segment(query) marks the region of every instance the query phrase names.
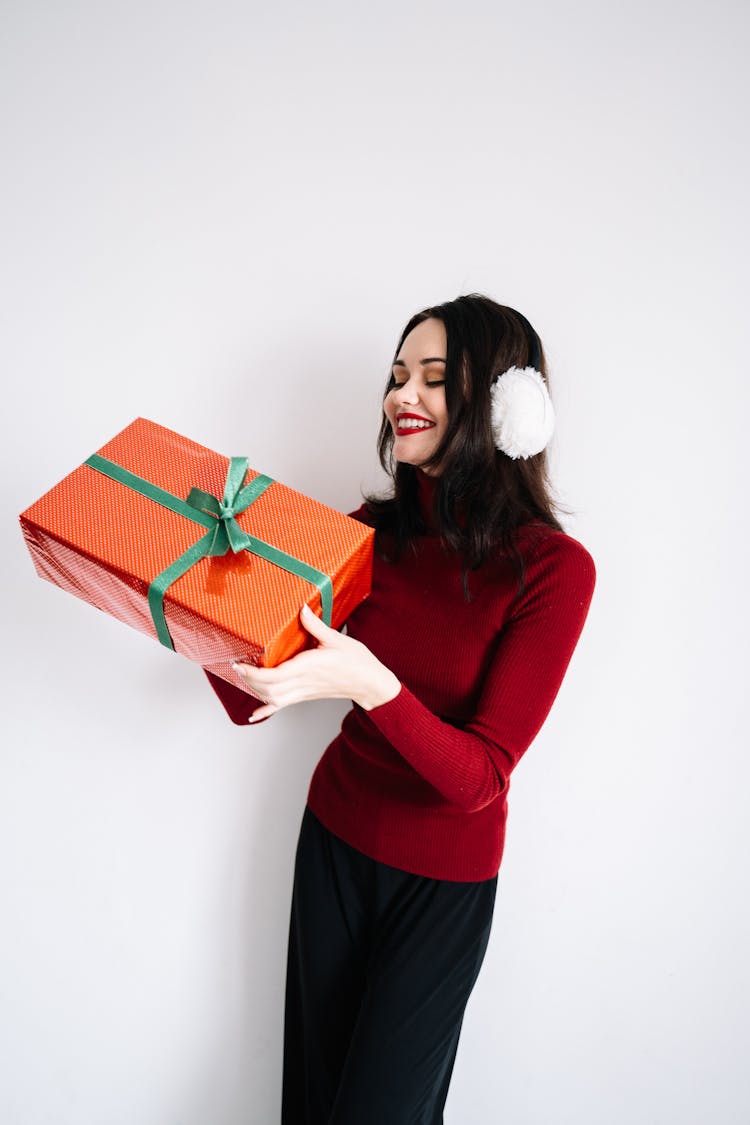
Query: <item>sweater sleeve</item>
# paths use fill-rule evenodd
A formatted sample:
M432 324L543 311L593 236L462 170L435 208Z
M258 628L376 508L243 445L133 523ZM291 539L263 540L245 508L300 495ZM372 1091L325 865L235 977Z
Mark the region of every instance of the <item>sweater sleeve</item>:
M587 549L568 535L551 535L540 545L526 589L498 634L495 652L483 684L474 716L459 729L435 715L404 684L394 699L365 712L392 746L447 799L466 811L478 811L504 792L511 772L541 728L558 693L587 616L596 580L595 564Z

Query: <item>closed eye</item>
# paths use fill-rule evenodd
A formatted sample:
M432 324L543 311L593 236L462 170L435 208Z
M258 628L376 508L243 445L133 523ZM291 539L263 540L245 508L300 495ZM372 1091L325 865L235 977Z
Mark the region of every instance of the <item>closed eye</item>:
M429 387L434 387L444 385L446 381L444 378L440 380L427 381L425 385ZM393 376L391 376L391 386L398 387L405 385L406 380L399 381Z

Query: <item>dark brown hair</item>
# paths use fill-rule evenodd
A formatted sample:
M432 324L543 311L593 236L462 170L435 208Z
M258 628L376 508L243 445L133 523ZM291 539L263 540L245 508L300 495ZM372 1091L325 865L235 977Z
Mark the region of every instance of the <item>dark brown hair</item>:
M395 361L404 340L416 325L431 317L443 321L447 339L445 386L448 421L445 435L426 466L441 466L435 489L435 522L444 544L462 556L464 592L469 601L467 570L478 568L498 549L512 558L521 593L524 582L524 564L515 535L522 524L536 523L559 530L564 530L555 513L568 511L553 499L546 450L527 458L512 458L495 447L491 426L490 387L509 366L536 366L549 386L544 353L539 337L523 315L476 292L415 313L404 327L393 356ZM416 467L393 459L393 429L384 414L378 437L379 460L394 484L386 496L363 496L376 530L375 548L386 561L394 561L426 530L418 507ZM394 385L393 373L389 372L384 398ZM385 546L386 535L392 545L388 551Z

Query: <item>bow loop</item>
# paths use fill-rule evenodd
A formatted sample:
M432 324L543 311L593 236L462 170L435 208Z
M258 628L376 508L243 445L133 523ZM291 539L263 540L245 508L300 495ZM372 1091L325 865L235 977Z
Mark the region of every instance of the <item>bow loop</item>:
M253 503L271 482L270 478L260 475L243 488L247 467L247 458L234 456L230 461L222 500L198 488L191 489L186 501L191 507L216 517L217 523L210 540L208 552L212 556L218 556L247 549L250 539L237 522L235 518Z

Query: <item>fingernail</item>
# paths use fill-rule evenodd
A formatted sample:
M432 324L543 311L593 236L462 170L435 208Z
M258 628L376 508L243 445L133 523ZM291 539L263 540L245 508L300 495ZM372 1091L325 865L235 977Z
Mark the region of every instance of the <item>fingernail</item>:
M307 604L304 604L301 611L303 616L310 618L314 616L311 610Z

